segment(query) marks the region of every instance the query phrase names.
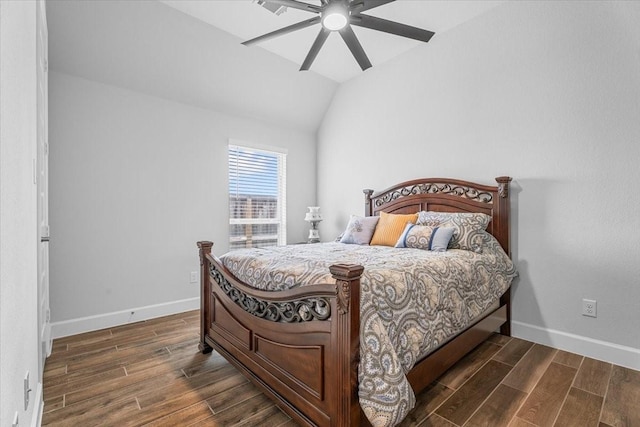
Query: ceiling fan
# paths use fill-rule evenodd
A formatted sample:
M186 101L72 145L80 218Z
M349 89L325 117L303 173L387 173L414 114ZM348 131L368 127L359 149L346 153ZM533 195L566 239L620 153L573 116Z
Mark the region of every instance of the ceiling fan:
M365 52L351 27L353 25L384 32L421 41L428 42L435 33L430 31L361 13L396 0L320 0L320 6L296 0L263 0L258 2L277 7L289 7L305 11L317 16L246 41L241 44L248 46L320 23L322 27L301 66L300 71L309 70L320 50L331 32L338 32L357 61L363 71L372 66Z

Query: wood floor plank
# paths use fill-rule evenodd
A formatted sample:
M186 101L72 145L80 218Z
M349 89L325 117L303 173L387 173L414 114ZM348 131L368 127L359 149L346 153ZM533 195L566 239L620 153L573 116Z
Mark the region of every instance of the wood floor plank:
M79 390L96 386L94 385L106 381L121 378L127 375L125 369L120 367L93 375L86 375L78 376L66 375L61 377L57 377L47 382L43 389L44 396L50 397L61 396L70 391L68 390Z
M154 335L147 335L140 339L132 339L128 338L117 343L117 349L120 351L127 349L153 344L157 342L158 337ZM198 330L194 328L189 330L175 331L157 335L166 343L174 343L181 342L187 333L194 337L198 336Z
M140 345L143 344L142 340L159 335L154 330L155 328L148 327L144 329L135 330L135 329L128 330L122 333L115 333L100 340L97 340L89 344L75 345L69 344L69 354L75 353L79 354L96 349L114 347L114 346L121 349L132 343ZM176 323L171 327L177 330L182 327L184 327L184 323L180 320L179 323ZM165 335L176 332L174 330L166 330Z
M162 418L153 421L144 425L150 427L173 427L200 423L208 419L212 416L212 411L205 402L201 401L195 404L174 412Z
M162 366L158 366L148 370L121 378L105 381L97 384L93 387L88 389L73 390L65 395L66 406L69 406L82 401L92 399L97 402L114 402L128 395L136 395L152 387L154 388L159 387L173 380L184 376L181 371Z
M488 341L498 345L503 346L509 343L512 338L507 336L496 333L494 333L486 340Z
M431 416L418 425L421 427L457 427L455 424L447 420L436 414L432 414Z
M500 362L490 360L473 376L461 387L446 400L435 412L442 417L458 425L463 425L466 420L472 415L485 399L498 385L508 373L511 367Z
M489 397L467 422L464 427L485 427L506 426L518 410L527 397L525 392L500 384Z
M182 319L176 319L172 320L167 320L160 323L141 322L133 325L130 327L116 327L111 329L111 332L113 339L126 339L131 337L147 335L154 335L154 332L160 332L165 331L170 332L187 326Z
M573 380L576 374L576 369L555 363L551 363L518 412L517 416L538 426L543 427L552 426L570 388Z
M291 419L284 423L276 427L299 427L299 424L295 422L295 421Z
M168 352L167 348L172 345L180 343L187 338L194 338L198 335L194 333L181 334L177 332L169 336L155 336L151 338L145 338L137 343L140 345L127 348L116 349L112 351L103 350L91 355L81 355L70 359L67 368L68 372L89 368L93 369L108 366L122 366L144 360L148 357L151 357L155 354ZM117 353L117 357L115 357L114 352Z
M600 421L611 426L621 426L625 427L640 426L640 372L614 365L612 369L610 380Z
M68 347L67 343L62 342L57 340L54 340L52 344L51 353L52 354L67 351Z
M149 392L148 395L153 393L157 398L153 400L145 399L145 394L140 395L138 399L141 409L138 413L132 415L121 420L124 424L145 424L170 415L183 409L199 403L206 403L206 399L217 394L236 387L248 381L236 371L231 370L228 376L217 378L210 378L208 383L199 387L195 385L190 389L184 389L180 392L174 393L171 388L160 389L156 392ZM185 378L180 382L184 383L189 380Z
M200 400L206 400L209 396L209 391L215 394L223 392L228 389L247 382L245 378L236 370L228 364L224 364L220 369L192 377L179 377L157 388L144 390L137 395L140 406L143 408L160 405L177 397L184 399L186 394L196 391L201 398ZM214 387L210 387L213 383Z
M127 364L145 360L148 358L164 353L168 353L167 346L168 342L163 340L152 343L148 343L148 345L133 349L117 350L97 354L90 357L84 357L79 360L71 360L66 367L69 373L82 370L89 370L111 368L122 366L126 366Z
M520 360L530 349L534 344L530 342L516 338L512 338L512 340L499 351L493 358L493 359L509 365L514 367Z
M544 373L555 355L556 350L552 348L543 345L535 344L520 360L505 379L503 383L513 388L529 393L534 387L540 378Z
M582 362L583 356L565 351L559 349L556 355L553 360L554 362L569 366L578 369Z
M399 427L406 427L418 425L427 418L428 418L431 413L455 391L438 382L434 382L428 387L420 393L416 395L416 404L414 408L398 426Z
M262 411L235 424L234 427L243 427L266 426L277 426L287 422L290 418L281 411L275 406L270 406Z
M216 353L204 354L198 351L193 343L190 347L181 351L173 352L163 352L160 356L150 359L128 364L126 366L126 370L128 374L133 374L161 364L173 366L177 369L180 369L201 363L205 363L208 359L222 359L222 357Z
M55 339L56 345L65 345L71 343L77 344L85 342L89 342L97 337L110 336L111 334L110 329L103 329L70 336L58 338Z
M509 423L508 427L536 427L535 425L528 422L517 417L514 417L510 423Z
M60 409L64 407L64 397L65 396L62 395L51 398L45 398L44 401L44 413L49 412Z
M195 337L187 337L181 342L176 343L165 346L170 353L186 351L187 350L194 350L198 351L198 345L200 338L199 336Z
M562 408L555 423L556 427L598 427L603 397L588 392L574 387L572 387Z
M43 414L43 418L42 425L59 427L98 426L120 425L120 420L127 415L138 412L139 408L135 398L128 398L113 402L108 405L92 405L84 408L76 407L73 411L69 411L67 407L56 411L47 412Z
M52 355L52 362L61 357L63 357L66 359L72 356L90 354L103 350L107 350L115 348L116 344L111 335L109 337L97 342L75 346L68 345L68 351L56 353L55 355Z
M61 353L53 354L46 360L46 363L50 369L60 368L65 365L68 372L70 366L74 366L82 363L88 360L93 361L96 356L105 356L105 359L109 359L117 350L115 346L95 349L91 351L83 352L75 354L65 354Z
M66 364L53 368L47 369L46 369L43 376L43 380L50 381L54 378L66 374Z
M184 359L185 361L183 365L182 370L186 377L191 377L206 372L217 369L227 364L226 360L216 352L213 352L209 355L202 355L207 357L202 358L198 356L191 357L190 359Z
M611 371L612 365L608 363L586 357L585 357L577 373L574 384L575 387L600 396L604 396L607 388Z
M213 424L211 425L230 426L234 425L246 419L253 416L267 408L273 405L273 403L268 397L261 393L260 393L248 399L242 401L237 404L226 409L220 412L215 413L210 419L213 422L218 424Z
M219 413L240 403L261 394L259 389L251 383L246 383L232 389L226 390L211 397L206 400L209 406L210 406L214 413Z
M502 347L496 345L488 342L484 342L463 358L437 380L438 382L452 389L457 389L475 373L483 365L497 353Z

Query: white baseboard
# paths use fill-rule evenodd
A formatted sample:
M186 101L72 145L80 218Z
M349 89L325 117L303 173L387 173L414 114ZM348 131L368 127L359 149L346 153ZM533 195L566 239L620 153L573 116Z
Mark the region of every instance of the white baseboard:
M35 396L36 407L34 407L34 411L32 417L31 427L40 427L42 423L43 411L44 407L43 396L43 389L42 382L38 382L36 391Z
M537 326L516 321L512 321L512 335L519 338L589 357L595 359L604 361L636 370L640 370L640 349L630 347L555 330L543 328Z
M51 332L52 338L58 338L126 324L150 319L197 309L200 309L200 298L196 297L172 302L130 309L116 312L97 315L51 323Z

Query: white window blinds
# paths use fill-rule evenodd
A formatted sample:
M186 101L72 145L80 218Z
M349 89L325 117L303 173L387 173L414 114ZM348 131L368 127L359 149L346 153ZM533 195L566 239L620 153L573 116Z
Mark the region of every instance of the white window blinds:
M286 154L281 152L258 149L230 144L228 152L229 180L230 234L230 250L249 247L260 247L273 245L286 244Z

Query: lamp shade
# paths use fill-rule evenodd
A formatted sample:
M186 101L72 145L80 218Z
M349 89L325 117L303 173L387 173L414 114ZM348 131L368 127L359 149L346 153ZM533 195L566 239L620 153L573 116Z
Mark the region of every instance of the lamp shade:
M309 211L305 215L305 221L312 222L312 221L316 221L318 222L323 220L322 214L319 212L320 208L321 207L308 207Z

